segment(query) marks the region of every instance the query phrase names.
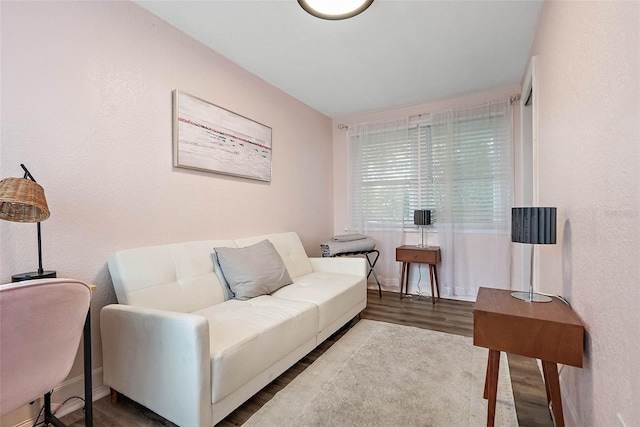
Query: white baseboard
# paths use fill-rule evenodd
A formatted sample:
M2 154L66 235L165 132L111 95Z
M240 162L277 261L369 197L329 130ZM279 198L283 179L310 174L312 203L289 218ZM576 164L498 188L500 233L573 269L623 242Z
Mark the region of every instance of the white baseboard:
M78 400L74 400L69 402L62 407L57 410L56 415L59 418L64 416L78 409L80 409L84 406L84 402ZM110 388L104 385L93 389L92 397L92 401L95 401L106 396L110 394Z
M68 379L54 388L52 395L52 412L59 418L64 416L84 406L84 402L79 399L74 399L70 400L62 406L58 406L69 398L76 397L80 397L84 398L84 376L81 375L76 377ZM103 368L101 367L96 369L92 370L92 382L93 386L92 395L92 401L95 401L110 394L110 388L103 384ZM24 411L20 410L16 411L18 415L23 413L22 421L12 422L12 427L32 427L34 423L36 415L28 415L33 411L27 404ZM39 398L31 406L40 410L44 403L44 398Z

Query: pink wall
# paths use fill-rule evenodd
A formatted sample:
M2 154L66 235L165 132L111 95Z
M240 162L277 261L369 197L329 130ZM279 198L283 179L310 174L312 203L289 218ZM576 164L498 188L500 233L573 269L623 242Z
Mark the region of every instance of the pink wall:
M99 286L93 302L94 366L99 375L101 365L98 315L100 307L115 300L106 268L107 257L120 248L185 240L236 237L288 229L299 232L310 255L318 255L318 242L343 229L345 214L343 133L327 118L272 87L133 4L121 2L0 2L2 47L1 91L0 177L21 176L20 163L25 163L45 188L53 216L43 224L45 265L60 274L88 281ZM639 7L637 2L546 2L543 8L532 53L538 57L540 203L559 206L559 244L539 252L541 290L566 295L585 322L588 331L585 369L564 368L561 376L568 425L594 426L617 425L619 416L630 427L640 424L640 367L636 359L640 353L639 190ZM177 88L273 127L273 182L268 183L177 169L171 167L171 91ZM35 225L0 222L0 282L7 282L12 274L31 270L36 266ZM421 113L426 105L406 108L408 114ZM380 117L397 111L369 115Z
M587 330L584 369L565 367L561 373L565 414L569 426L640 426L640 325L640 196L640 121L640 2L577 2L545 1L531 52L537 57L539 192L539 204L558 206L558 244L539 251L540 257L539 283L543 291L565 295L584 322Z
M119 249L189 240L233 238L289 230L299 233L309 254L320 256L319 243L333 233L333 220L331 120L271 86L130 2L4 2L0 2L2 47L0 177L23 176L19 164L24 162L45 189L52 216L43 223L44 267L57 270L59 277L73 277L98 285L92 305L94 370L102 366L98 317L101 306L116 301L106 266L107 258ZM273 128L273 174L271 183L172 168L172 92L173 88L185 91ZM37 268L36 225L1 222L0 227L0 283L9 281L11 275ZM71 377L81 376L80 366L75 367Z

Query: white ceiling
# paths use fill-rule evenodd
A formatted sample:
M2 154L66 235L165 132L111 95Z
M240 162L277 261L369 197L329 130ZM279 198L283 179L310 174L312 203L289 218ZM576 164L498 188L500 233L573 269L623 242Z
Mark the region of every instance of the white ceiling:
M436 99L510 85L519 83L526 65L542 0L476 1L376 0L363 14L347 20L329 21L315 18L305 12L295 0L211 0L207 1L161 0L135 2L242 67L311 107L332 118L421 103Z

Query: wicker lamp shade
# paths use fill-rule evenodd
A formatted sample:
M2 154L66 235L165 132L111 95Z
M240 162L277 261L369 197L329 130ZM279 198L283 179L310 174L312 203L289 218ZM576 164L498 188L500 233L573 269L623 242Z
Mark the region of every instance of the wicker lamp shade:
M43 221L49 218L50 214L43 188L37 182L24 178L5 178L0 183L0 219L15 222L24 222L31 223Z

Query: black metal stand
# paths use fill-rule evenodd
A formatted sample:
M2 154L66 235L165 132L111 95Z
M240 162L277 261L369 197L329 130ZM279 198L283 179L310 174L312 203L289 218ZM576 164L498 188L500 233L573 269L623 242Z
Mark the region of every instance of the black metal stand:
M57 427L66 427L51 411L51 392L45 394L44 399L44 426L51 424Z
M18 274L12 276L12 282L18 282L28 280L40 279L51 278L56 278L57 276L56 271L44 271L41 273L35 271L31 272Z
M333 257L345 256L360 255L364 255L369 265L369 271L367 275L367 280L372 273L377 284L379 291L379 297L382 297L381 286L378 279L374 269L376 263L380 255L378 250L373 249L373 250L362 251L346 252L333 255ZM367 254L375 253L376 255L372 263L372 261Z

